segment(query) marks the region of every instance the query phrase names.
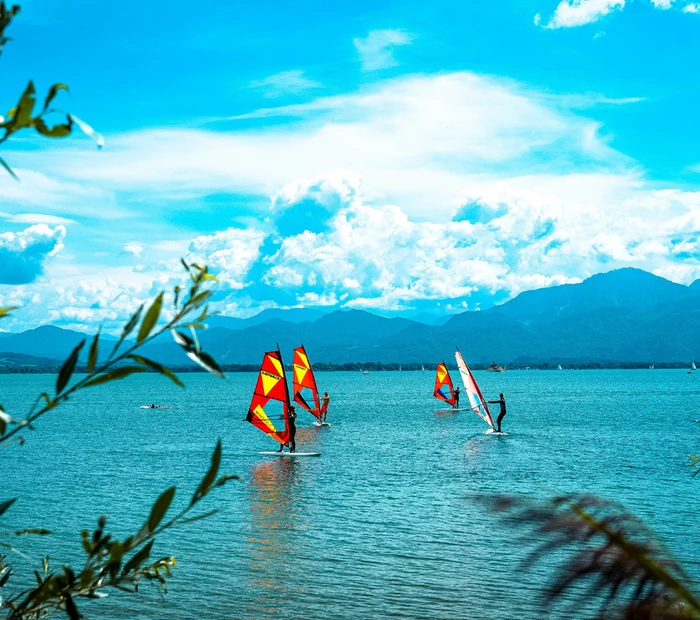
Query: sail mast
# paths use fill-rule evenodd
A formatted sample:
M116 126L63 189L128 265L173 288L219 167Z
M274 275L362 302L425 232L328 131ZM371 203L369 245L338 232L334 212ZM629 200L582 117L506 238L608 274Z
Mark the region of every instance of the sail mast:
M495 429L494 422L488 409L487 404L473 376L469 367L464 360L458 348L455 356L462 380L473 411L488 423L491 427Z

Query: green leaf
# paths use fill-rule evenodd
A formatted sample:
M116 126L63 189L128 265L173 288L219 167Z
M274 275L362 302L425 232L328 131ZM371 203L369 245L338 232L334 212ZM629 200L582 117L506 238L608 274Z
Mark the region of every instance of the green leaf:
M149 532L153 532L164 517L172 502L176 489L175 485L162 493L156 501L153 506L147 523Z
M187 350L194 349L195 345L195 342L185 334L174 329L171 329L171 334L175 342L179 345Z
M85 344L85 340L82 340L73 350L60 369L56 385L56 394L60 394L68 383L75 369L78 359L81 350Z
M101 328L100 328L94 338L91 344L89 352L87 368L88 373L92 373L95 367L98 358L99 346L99 339Z
M221 441L219 440L212 455L211 464L210 468L202 480L198 488L194 494L190 503L190 507L195 504L208 493L217 475L219 469L221 457Z
M110 359L114 355L117 350L122 343L128 336L132 332L139 320L145 304L141 304L141 305L134 314L129 320L122 331L120 337L110 355Z
M144 357L137 355L130 355L129 358L160 373L169 378L177 385L184 388L185 387L182 381L171 371L166 367L156 362Z
M208 372L221 378L225 378L224 372L218 364L210 355L203 351L188 351L187 356L194 361Z
M146 339L153 329L157 322L161 311L163 299L163 293L160 292L149 309L146 314L141 325L137 338L137 343L141 343L145 339Z
M0 158L0 166L1 166L11 175L14 180L18 181L20 180L19 178L3 158Z
M10 122L7 128L9 132L13 132L25 127L30 127L32 124L32 114L35 103L35 88L32 80L30 80L24 92L21 97Z
M64 124L57 124L52 127L48 127L42 118L36 117L33 122L34 126L38 133L46 137L59 138L69 136L72 130L72 124L71 122Z
M144 372L144 368L140 366L124 366L97 376L87 381L84 385L84 387L90 387L103 384L108 382L125 378L136 373Z
M122 572L122 576L130 574L133 571L137 570L150 555L151 550L155 541L152 540L130 559L124 567Z
M9 315L10 312L19 308L19 306L9 306L5 307L0 307L0 318L4 317Z
M52 101L61 89L62 90L69 91L69 87L65 84L61 83L56 83L51 86L45 100L44 105L42 112L45 112Z
M103 136L97 132L89 125L83 121L73 114L68 114L69 119L77 124L80 129L88 136L95 140L98 148L102 148L105 143Z
M0 515L4 514L14 503L16 501L16 498L11 499L0 503Z

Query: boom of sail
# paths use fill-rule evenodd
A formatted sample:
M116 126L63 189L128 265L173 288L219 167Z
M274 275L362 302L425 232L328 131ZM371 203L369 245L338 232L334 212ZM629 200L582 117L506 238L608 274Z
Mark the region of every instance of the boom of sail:
M447 403L453 406L455 405L455 401L453 384L448 370L444 362L437 365L435 385L434 388L434 397Z
M306 352L303 345L294 349L293 368L293 397L295 402L321 420L319 395L314 374ZM303 396L303 390L310 390L313 405L309 404L308 400Z
M470 369L464 360L459 350L457 350L455 356L458 368L473 411L483 419L494 429L496 428L486 403L476 382L472 374Z
M290 400L284 367L280 351L265 352L252 399L246 419L250 423L272 437L281 444L287 444L290 435L289 426L289 414ZM283 427L277 428L270 419L269 412L273 407L275 403L281 403L282 415L274 415L274 419L283 419Z

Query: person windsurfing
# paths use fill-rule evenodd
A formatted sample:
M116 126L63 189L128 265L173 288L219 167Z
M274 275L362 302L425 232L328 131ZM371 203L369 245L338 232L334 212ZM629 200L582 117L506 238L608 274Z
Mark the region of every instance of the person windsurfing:
M453 409L458 409L459 407L460 393L460 388L459 386L453 391L454 399Z
M295 409L295 405L290 405L287 418L288 418L289 438L286 444L281 444L278 452L283 452L284 446L287 445L290 453L294 453L296 448L295 441L296 427L295 423L297 415Z
M328 392L324 392L324 396L322 398L322 405L320 411L322 415L322 422L326 422L328 407L330 400L330 396L329 398Z
M500 404L500 412L496 422L497 426L497 432L501 432L501 423L506 414L506 404L503 393L501 393L499 400L491 401L486 401L490 404Z

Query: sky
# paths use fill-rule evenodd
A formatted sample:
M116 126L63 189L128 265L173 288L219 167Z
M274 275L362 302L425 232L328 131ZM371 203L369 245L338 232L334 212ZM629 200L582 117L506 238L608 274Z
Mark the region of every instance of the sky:
M16 331L47 323L78 329L115 329L142 302L182 281L181 257L207 263L218 278L217 309L229 316L249 316L267 307L312 307L368 310L386 315L444 314L488 308L529 289L579 281L596 273L633 266L687 285L700 277L700 6L684 0L473 0L320 2L225 1L97 3L85 0L27 0L7 33L12 38L1 55L0 107L11 108L31 77L41 95L56 81L71 86L54 103L91 124L106 140L101 151L85 134L52 141L24 131L2 145L1 154L21 180L0 173L0 305L22 306L0 329Z

